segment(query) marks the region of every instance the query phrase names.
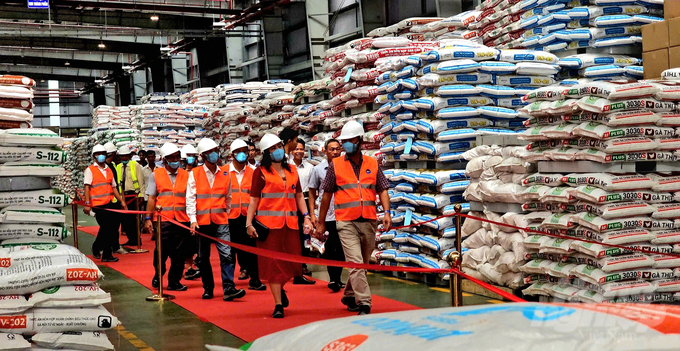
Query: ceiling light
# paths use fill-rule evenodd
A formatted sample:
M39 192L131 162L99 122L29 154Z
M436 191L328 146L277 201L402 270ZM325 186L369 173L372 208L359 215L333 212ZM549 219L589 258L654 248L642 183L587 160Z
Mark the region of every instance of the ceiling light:
M98 45L99 48L101 49L105 49L106 47L106 45L102 42L101 41Z
M66 61L68 62L65 62L65 66L70 66L70 62Z
M157 14L153 14L152 16L151 14L150 20L153 21L157 21L159 20L159 16Z

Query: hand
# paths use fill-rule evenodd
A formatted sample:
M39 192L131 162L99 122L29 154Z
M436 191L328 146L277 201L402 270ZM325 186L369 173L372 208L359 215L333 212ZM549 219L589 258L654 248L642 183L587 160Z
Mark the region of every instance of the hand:
M315 214L312 213L311 216L311 220L313 227L316 227L318 224L318 219Z
M254 226L251 225L247 227L247 234L252 238L258 238L258 235L256 229L255 230Z
M121 201L122 207L122 209L127 211L128 209L127 204L123 201Z
M389 231L392 225L392 223L391 214L388 212L386 212L383 219L383 230L385 231Z
M313 234L314 237L320 240L322 239L325 232L326 232L325 223L323 222L319 222L314 233Z
M305 217L304 219L303 226L303 233L306 234L310 234L313 232L314 228L314 226L312 226L312 223L309 217Z
M190 224L190 228L192 232L191 233L192 235L196 234L193 232L195 231L200 228L200 227L197 222L193 222Z
M91 207L84 207L84 213L88 215L89 215L91 211Z
M150 219L146 219L144 223L144 229L146 229L149 233L153 233L153 224L151 220Z

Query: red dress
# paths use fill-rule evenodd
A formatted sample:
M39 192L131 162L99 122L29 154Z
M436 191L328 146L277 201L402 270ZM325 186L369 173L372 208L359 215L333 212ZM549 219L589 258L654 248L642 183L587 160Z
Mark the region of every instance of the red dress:
M258 256L258 263L260 279L275 283L284 284L294 277L302 275L302 264L278 260L266 257ZM289 228L285 226L281 229L271 229L269 234L266 240L257 240L257 247L263 249L301 256L301 244L298 230ZM265 184L264 176L259 167L254 170L250 197L260 197ZM296 187L298 193L300 193L302 188L298 180Z

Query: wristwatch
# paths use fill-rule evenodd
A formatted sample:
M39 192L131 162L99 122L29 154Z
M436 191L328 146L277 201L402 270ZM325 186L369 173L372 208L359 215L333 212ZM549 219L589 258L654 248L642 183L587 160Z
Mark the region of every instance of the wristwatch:
M303 215L303 217L309 217L309 212L305 212Z
M248 228L253 226L253 224L247 224L245 227L247 230Z

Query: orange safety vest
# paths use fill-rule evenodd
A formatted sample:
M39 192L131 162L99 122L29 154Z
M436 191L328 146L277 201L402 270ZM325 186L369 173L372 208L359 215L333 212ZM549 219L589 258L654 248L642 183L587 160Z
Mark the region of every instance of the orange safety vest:
M276 170L268 171L263 167L259 167L265 178L265 185L262 190L255 219L270 229L282 229L284 225L293 230L298 230L297 206L295 197L297 189L296 188L298 181L298 174L295 167L290 167L292 171L284 170L286 179L285 183Z
M196 186L196 216L198 225L210 225L211 223L221 225L228 224L228 210L226 206L226 198L228 193L230 178L228 172L221 170L216 173L212 188L211 187L203 166L192 169Z
M188 172L183 169L178 169L174 185L172 182L168 173L165 168L156 168L154 171L154 178L157 190L156 205L161 207L162 220L166 221L170 218L180 222L189 222L189 218L186 212L186 192L188 180ZM154 220L157 220L157 214L153 213Z
M244 174L241 183L239 184L236 171L230 172L231 180L231 191L232 195L231 206L231 210L229 214L229 219L237 219L240 215L247 216L247 213L250 201L250 192L252 184L253 169L245 165Z
M334 195L335 211L335 216L338 221L352 221L362 217L369 220L373 220L377 219L376 201L376 185L378 169L377 161L370 157L363 155L363 158L358 181L350 161L343 156L334 159L333 162L336 178L336 182L338 189Z
M105 168L106 176L104 176L97 165L90 165L88 168L90 169L92 176L92 183L90 186L90 202L93 207L105 205L109 203L114 199L113 188L111 185L113 178L113 173L109 167Z

